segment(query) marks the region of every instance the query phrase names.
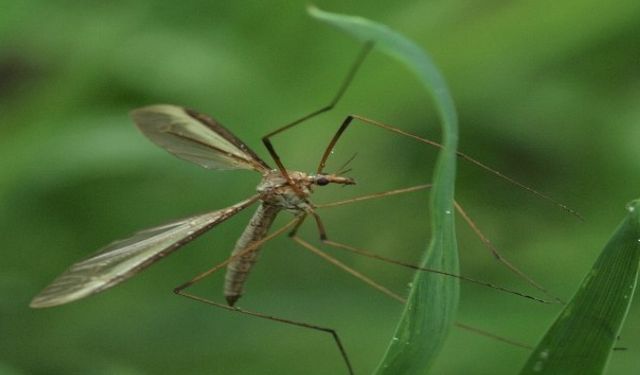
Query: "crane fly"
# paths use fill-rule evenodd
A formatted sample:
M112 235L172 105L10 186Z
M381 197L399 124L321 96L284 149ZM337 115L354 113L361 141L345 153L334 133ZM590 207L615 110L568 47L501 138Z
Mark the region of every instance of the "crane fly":
M385 257L328 239L325 229L316 209L411 192L428 188L428 184L367 195L322 205L315 205L309 200L314 188L331 184L354 185L356 180L343 175L347 170L343 167L335 173L326 173L324 169L327 161L340 137L354 120L405 136L432 146L442 147L437 143L380 122L356 115L347 116L327 146L314 173L287 170L273 147L270 138L334 107L345 91L365 57L374 45L367 42L332 101L327 105L264 136L262 140L277 168L272 168L234 134L212 118L191 109L169 104L153 105L131 111L132 119L142 133L154 143L177 157L211 170L254 170L262 176L255 195L224 209L189 217L135 233L129 238L111 243L85 259L74 264L32 299L30 307L43 308L65 304L101 292L126 280L243 210L257 203L257 208L249 223L237 241L228 259L175 288L176 293L185 297L229 310L324 332L331 334L350 374L354 372L345 350L335 330L329 328L241 309L234 306L242 294L248 275L257 259L261 246L270 239L289 230L291 238L298 244L392 298L404 303L405 299L297 236L296 231L308 216L315 220L322 242L329 246L421 271L432 272L461 279L541 302L548 302L532 296L467 277L420 267ZM226 266L224 287L226 305L185 292L187 288ZM481 233L477 227L456 202L457 210L499 261L534 287L549 295L546 290L506 260ZM578 216L572 209L514 180L458 151L460 157ZM278 230L268 233L276 217L283 210L293 214L294 218ZM460 323L458 326L496 338L496 336Z
M271 168L240 140L215 120L193 110L173 105L154 105L134 110L131 116L141 132L153 142L178 157L192 162L209 169L223 170L240 169L254 170L263 176L257 187L257 194L230 207L205 214L190 217L136 233L130 238L112 243L86 259L75 264L55 280L32 300L31 307L48 307L67 303L100 292L127 279L246 208L259 201L259 206L232 251L232 256L242 252L254 245L252 251L236 258L229 262L225 279L224 296L231 307L240 297L248 274L257 259L259 247L254 244L263 239L280 211L288 210L298 217L315 214L314 207L308 199L313 187L334 184L352 185L356 183L352 178L320 172L312 174L296 171L287 171L285 178L280 170Z

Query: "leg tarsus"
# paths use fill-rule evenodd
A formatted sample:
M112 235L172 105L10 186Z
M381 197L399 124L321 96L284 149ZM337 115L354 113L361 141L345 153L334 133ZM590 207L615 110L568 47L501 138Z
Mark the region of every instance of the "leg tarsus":
M561 304L565 304L565 302L559 298L553 295L544 287L514 265L502 255L489 239L485 236L475 223L458 203L454 201L454 206L463 219L494 257L511 271L530 285Z
M251 311L228 305L222 304L190 293L186 293L178 288L174 288L174 292L179 295L202 303L227 310L236 312L247 315L278 322L328 333L330 333L344 361L350 375L354 375L354 371L348 356L336 330L331 328L320 326L314 324L282 318L277 316L264 314L259 312Z

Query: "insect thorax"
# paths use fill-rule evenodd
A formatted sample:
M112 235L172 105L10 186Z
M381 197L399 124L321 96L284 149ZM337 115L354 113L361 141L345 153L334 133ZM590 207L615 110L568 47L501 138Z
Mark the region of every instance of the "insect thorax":
M308 202L298 196L292 187L287 184L287 180L283 177L279 170L274 169L265 174L262 180L258 185L256 189L262 195L261 200L265 203L281 207L288 210L295 211L306 211L310 208ZM306 199L312 192L310 187L312 183L309 175L303 172L295 171L287 171L291 179L298 188L303 194Z

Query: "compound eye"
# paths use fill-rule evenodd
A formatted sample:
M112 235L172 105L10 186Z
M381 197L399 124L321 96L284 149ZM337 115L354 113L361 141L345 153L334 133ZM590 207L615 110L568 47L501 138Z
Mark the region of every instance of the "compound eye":
M316 178L315 183L320 186L324 186L328 184L329 184L329 180L326 177L322 176L321 176Z

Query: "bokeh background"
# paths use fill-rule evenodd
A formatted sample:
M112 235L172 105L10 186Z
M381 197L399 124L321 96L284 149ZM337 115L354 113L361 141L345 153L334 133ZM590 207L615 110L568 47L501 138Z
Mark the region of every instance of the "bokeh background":
M226 257L252 212L245 211L130 281L101 295L54 309L32 310L27 307L32 296L72 263L113 240L172 219L228 206L251 194L260 176L250 171L210 172L175 158L148 142L133 126L127 114L130 109L157 102L187 105L216 117L268 161L259 139L267 132L329 102L360 47L354 40L306 16L303 1L240 2L182 1L0 1L0 213L0 374L340 374L346 372L330 336L230 313L173 296L172 288ZM390 25L428 49L450 82L461 118L461 149L499 170L568 204L586 217L582 223L564 211L461 161L456 196L490 239L517 265L560 297L568 300L624 214L624 203L639 196L640 129L640 1L562 1L362 1L349 3L323 0L315 4L330 11L358 14ZM308 253L284 237L267 244L240 306L338 329L359 375L370 373L379 362L393 331L402 306ZM374 51L335 110L273 140L289 168L313 171L329 138L347 113L358 113L437 140L439 129L429 98L406 68ZM317 192L318 203L429 182L436 151L416 142L357 124L349 130L331 158L330 171L357 153L351 174L360 184L344 188L332 186ZM429 238L426 191L322 211L331 238L411 262L417 261ZM459 321L533 346L560 310L559 305L544 305L464 283ZM528 355L527 351L456 328L433 372L439 374L516 374ZM468 228L459 220L462 274L535 294L527 285L496 263ZM619 343L628 350L613 353L609 374L628 374L640 370L640 319L637 304L633 306ZM331 251L336 257L403 294L412 273L398 267ZM221 300L221 274L195 288L200 294ZM302 235L317 243L314 226L307 223Z

